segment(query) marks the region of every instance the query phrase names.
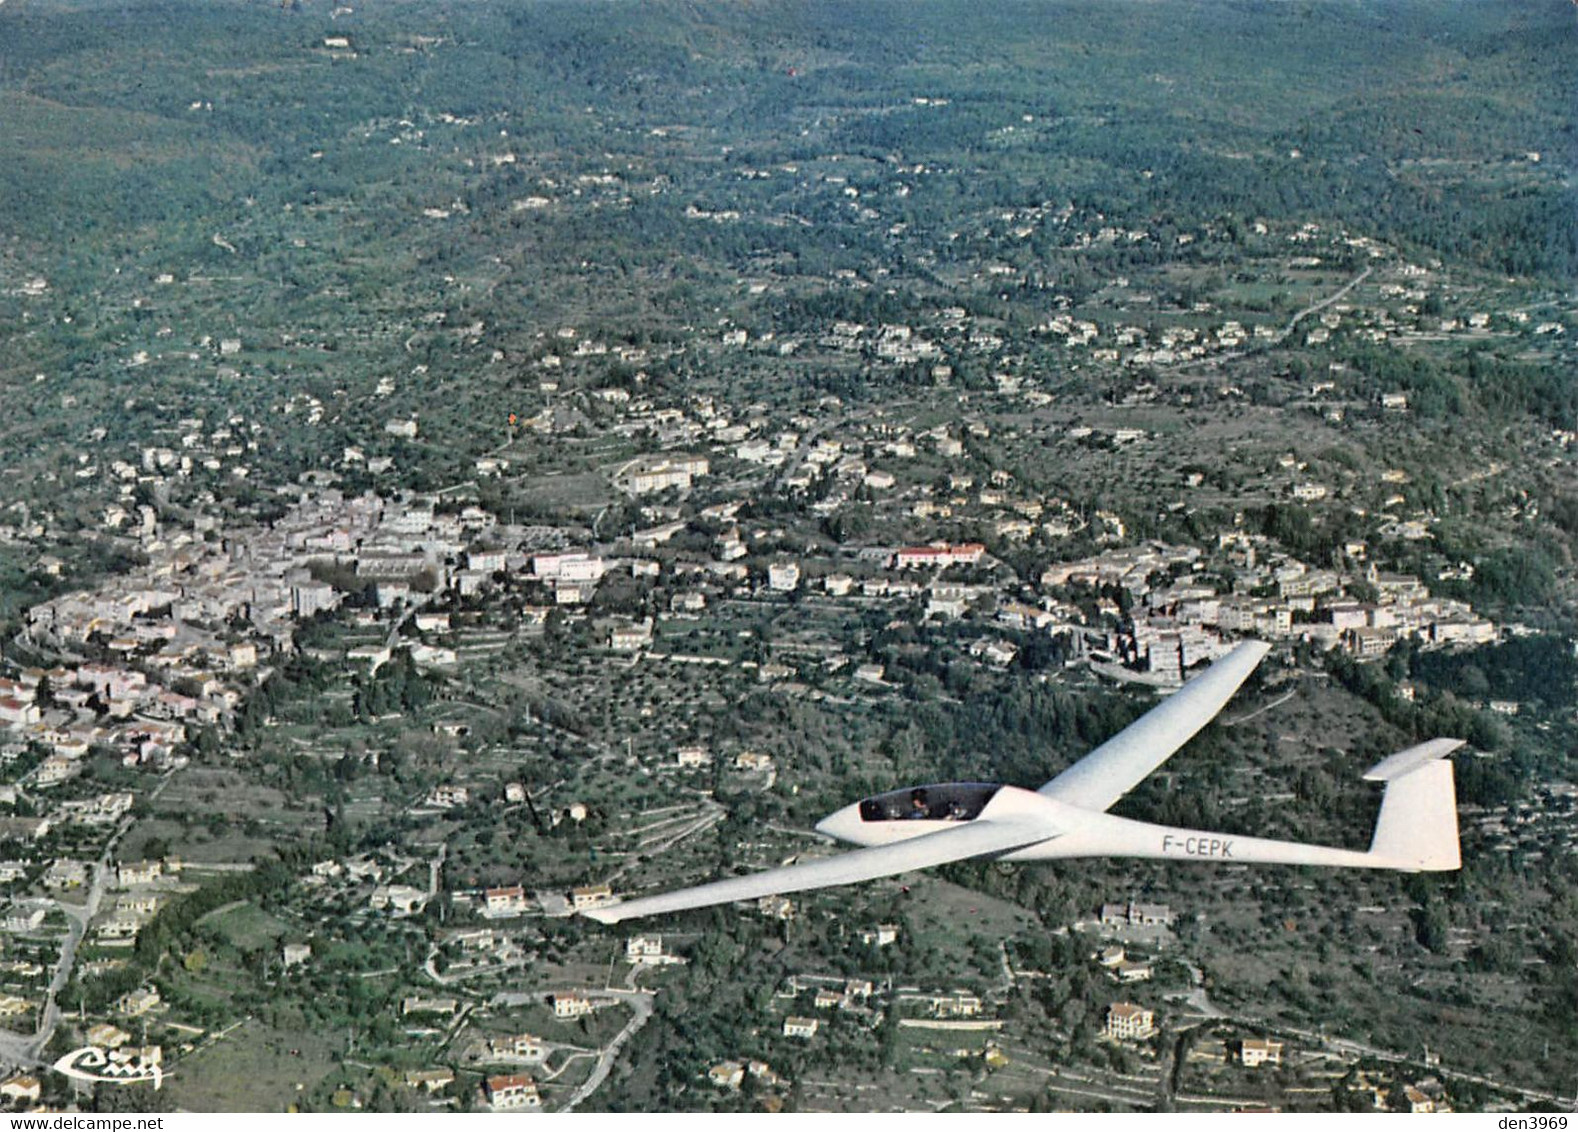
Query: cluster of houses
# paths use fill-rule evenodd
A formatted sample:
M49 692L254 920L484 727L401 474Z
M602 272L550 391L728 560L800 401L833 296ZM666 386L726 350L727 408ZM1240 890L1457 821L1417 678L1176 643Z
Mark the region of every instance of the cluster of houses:
M669 577L674 591L659 617L606 623L603 639L613 651L728 664L725 657L688 657L664 651L660 622L696 616L716 597L811 591L861 604L877 599L920 601L922 620L977 619L1000 632L1073 633L1082 653L1108 652L1126 665L1168 680L1180 679L1184 670L1226 652L1238 635L1305 641L1366 657L1377 656L1405 637L1430 646L1483 644L1497 639L1497 627L1462 601L1432 595L1420 579L1364 566L1341 570L1310 567L1265 538L1236 530L1223 533L1211 550L1152 542L1109 549L1087 559L1048 566L1039 577L1041 596L1033 600L989 581L951 581L953 568L991 567L993 561L979 542L866 548L831 570L813 560L774 558L754 568L733 560L746 554L744 536L727 532L716 541L710 564L685 557L609 559L585 549L526 556L494 552L502 571L520 560L519 582L544 584L554 604L584 605L616 564L638 576ZM990 631L969 645L970 656L996 668L1013 663L1020 645ZM856 663L847 668L856 680L883 687L882 667ZM763 681L794 676L795 668L775 662L758 665ZM681 766L699 766L706 755L692 748L679 749ZM687 528L687 519L670 521L665 538ZM1081 594L1096 589L1095 618ZM1115 587L1129 595L1122 605L1110 596Z
M174 857L159 861L128 862L109 867L113 898L104 901L88 928L92 942L101 949L130 948L144 926L171 896L191 889L180 881L182 863ZM41 897L20 896L9 899L0 911L0 932L34 948L58 936L65 923L59 919L57 901L92 884L96 866L74 858L58 857L45 864L30 859L0 862L0 883L15 884L32 879L48 894ZM41 986L45 975L44 964L19 956L0 965L10 982ZM128 1017L143 1014L158 1004L157 991L150 988L122 997L115 1009ZM14 1017L30 1013L36 1004L29 998L11 994L0 996L0 1015ZM80 808L90 812L104 804L103 798L82 801ZM107 970L124 964L125 960L103 959L95 961Z
M816 1011L835 1010L843 1012L861 1012L871 1001L877 990L871 980L856 977L842 978L804 975L791 977L778 997L793 1001L802 1001L805 994L810 993L812 1006Z
M178 880L182 865L178 859L168 858L163 861L147 861L120 864L116 870L116 887L120 889L109 912L93 925L94 942L103 947L129 947L135 944L138 933L173 893L189 890L189 886L180 886Z
M461 1044L466 1064L487 1067L479 1086L478 1100L491 1111L528 1111L543 1108L543 1098L536 1073L541 1073L557 1044L531 1031L472 1030ZM574 1022L618 1003L615 998L592 991L560 989L538 999L560 1023ZM402 1016L419 1020L435 1018L448 1021L461 1018L464 1005L472 1026L477 1024L477 1013L451 995L414 994L402 1000L399 1009ZM636 937L627 942L626 960L640 967L684 962L663 950L661 937ZM407 1087L435 1092L451 1086L457 1077L449 1067L411 1071L406 1078ZM470 932L495 939L494 928Z
M693 616L719 587L730 594L818 589L833 600L922 599L925 620L979 618L1013 632L1074 632L1081 641L1167 679L1224 651L1233 634L1304 640L1373 657L1404 636L1439 645L1495 640L1496 627L1462 602L1432 596L1419 579L1366 568L1347 572L1308 567L1256 535L1225 531L1211 551L1153 543L1109 549L1091 558L1047 567L1034 601L985 581L947 579L992 565L984 544L947 542L866 549L828 573L816 561L774 558L753 568L735 560L749 552L731 504L707 509L724 527L707 562L687 556L643 557L692 523L674 509L653 509L666 522L630 538L631 555L613 559L595 547L529 550L520 530L499 528L494 516L473 504L443 511L421 496L397 500L325 489L304 493L289 512L270 525L221 538L152 530L146 566L104 579L95 590L65 594L29 609L25 633L30 643L63 656L92 658L0 677L0 721L17 741L41 744L50 755L33 773L38 787L68 780L90 749L113 749L130 765L168 766L194 727L223 726L280 653L291 648L299 622L341 604L349 579L368 588L380 608L404 610L447 590L469 596L499 585L533 586L547 597L538 620L553 606L584 607L615 566L641 577L669 577L674 590L669 614L607 625L605 640L614 651L655 651L662 616ZM706 458L666 457L634 461L621 472L638 492L648 490L644 476L706 475ZM980 490L981 503L1015 508L1027 523L1047 516L1045 501L1011 499L1012 477L1002 472ZM1019 645L988 633L969 647L980 663L1001 667L1014 661ZM1081 587L1127 592L1123 606L1102 595L1096 623L1070 594ZM410 644L418 664L453 665L456 650L420 640ZM805 464L846 459L837 442L823 436L812 445ZM376 669L392 655L389 642L352 651L348 658ZM717 406L697 403L708 435L732 427ZM448 615L417 610L418 629L447 632ZM854 678L882 687L882 669L855 663ZM946 428L929 439L939 450L954 437ZM1121 538L1121 519L1096 517ZM914 446L903 438L886 441L901 454Z
M705 746L690 744L678 748L675 752L675 766L680 769L706 769L714 765L714 757L710 749ZM775 765L771 755L751 750L743 750L736 753L730 763L735 770L750 772L771 772Z
M203 673L200 681L184 687L201 695L194 696L160 685L140 670L109 663L84 663L74 666L22 669L0 679L0 728L4 728L6 745L14 751L32 743L48 753L31 774L30 784L42 789L68 781L80 773L83 759L96 748L115 752L125 765L162 769L179 764L178 747L187 739L187 725L216 723L240 701L240 694L211 673ZM226 654L241 656L243 664L255 664L255 654Z
M1101 610L1116 627L1104 640L1132 666L1178 679L1183 669L1222 654L1231 646L1224 634L1248 634L1267 639L1304 640L1323 648L1341 648L1363 658L1379 655L1407 636L1428 646L1487 643L1497 639L1497 627L1461 601L1433 596L1417 577L1378 571L1373 565L1347 572L1312 567L1279 550L1264 537L1234 531L1220 536L1214 557L1194 548L1153 542L1106 552L1084 560L1052 566L1042 573L1041 584L1048 589L1069 586L1123 589L1130 597L1128 615L1110 598ZM1352 596L1362 586L1365 600Z
M325 907L338 906L345 900L365 905L370 910L392 918L403 918L419 914L434 896L427 886L427 870L418 859L403 856L389 848L377 854L363 854L342 858L329 858L315 862L300 881L310 895L308 899ZM422 887L404 882L400 878L419 870Z
M1339 1068L1318 1070L1318 1076L1332 1080L1341 1079L1344 1090L1367 1100L1374 1110L1414 1113L1449 1113L1453 1111L1443 1082L1435 1075L1413 1080L1400 1079L1386 1068L1352 1068L1340 1063ZM1281 1068L1289 1063L1289 1053L1286 1041L1268 1037L1228 1036L1194 1041L1188 1049L1187 1060L1213 1066L1236 1065L1251 1071ZM1315 1052L1305 1060L1302 1072L1310 1072L1311 1061L1325 1063L1329 1056ZM1125 1004L1114 1004L1111 1010L1128 1017L1130 1011L1118 1009ZM1296 1086L1290 1092L1314 1092L1309 1086ZM1439 1058L1432 1059L1427 1049L1425 1065L1439 1063ZM1118 1036L1111 1032L1112 1016L1109 1011L1109 1036ZM1116 1024L1121 1029L1126 1023L1121 1021Z
M116 750L129 765L167 766L192 727L226 725L250 689L267 675L272 658L291 649L299 622L340 604L344 592L320 577L326 568L342 570L371 586L380 604L387 606L446 585L478 584L492 573L467 561L467 550L494 519L478 508L439 514L427 502L389 502L373 495L350 498L326 491L302 496L287 514L271 525L216 539L193 532L164 532L156 523L143 547L147 564L103 579L94 590L68 593L30 608L24 632L27 643L61 656L93 658L14 674L0 682L0 720L17 740L40 744L61 759L76 760L97 746ZM66 772L51 763L39 772L46 779Z

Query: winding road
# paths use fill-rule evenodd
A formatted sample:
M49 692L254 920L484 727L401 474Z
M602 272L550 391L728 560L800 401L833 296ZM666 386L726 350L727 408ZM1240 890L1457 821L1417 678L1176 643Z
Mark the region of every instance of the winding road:
M633 1011L632 1019L611 1041L602 1051L591 1075L575 1092L560 1111L571 1112L589 1097L609 1076L619 1052L627 1041L649 1021L653 1013L654 993L646 991L619 991L604 988L595 993L615 997L626 1003Z

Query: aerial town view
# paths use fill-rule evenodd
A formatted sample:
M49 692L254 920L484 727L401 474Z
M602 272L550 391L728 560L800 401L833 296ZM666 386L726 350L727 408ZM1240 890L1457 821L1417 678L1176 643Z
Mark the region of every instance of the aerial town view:
M0 0L0 1113L688 1112L1570 1113L1578 1101L1578 11L1570 0L1175 0L508 0Z

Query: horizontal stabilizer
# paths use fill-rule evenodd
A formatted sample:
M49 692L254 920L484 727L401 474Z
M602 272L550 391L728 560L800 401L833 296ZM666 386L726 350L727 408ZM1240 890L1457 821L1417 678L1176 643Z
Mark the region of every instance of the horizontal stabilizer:
M1366 781L1390 781L1399 779L1420 766L1432 760L1443 758L1464 745L1464 739L1439 738L1411 747L1392 755L1371 767L1363 776Z

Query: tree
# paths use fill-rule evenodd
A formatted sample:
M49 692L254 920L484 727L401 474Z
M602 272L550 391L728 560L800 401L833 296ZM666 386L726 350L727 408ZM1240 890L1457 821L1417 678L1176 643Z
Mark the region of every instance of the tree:
M1439 900L1431 899L1413 913L1417 941L1428 950L1437 954L1443 954L1448 950L1450 922L1445 907Z

